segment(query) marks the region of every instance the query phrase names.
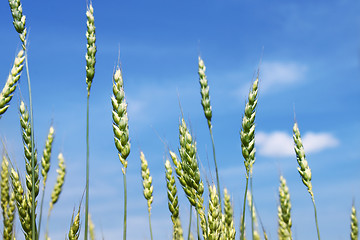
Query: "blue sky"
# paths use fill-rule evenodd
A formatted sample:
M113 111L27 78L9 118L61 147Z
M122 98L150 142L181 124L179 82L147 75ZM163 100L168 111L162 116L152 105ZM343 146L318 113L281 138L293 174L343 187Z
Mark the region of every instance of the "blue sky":
M345 239L350 235L349 217L352 199L359 208L360 190L360 150L360 117L359 113L360 91L359 75L360 63L360 5L358 1L250 1L246 0L200 1L105 1L93 1L98 48L95 78L91 90L90 113L90 157L91 161L90 206L98 237L102 235L107 239L117 239L122 233L123 196L121 167L113 142L111 113L112 75L117 62L119 49L127 99L132 149L129 157L128 174L129 201L128 212L128 239L150 239L148 230L146 202L142 195L139 150L144 151L154 181L154 201L152 211L153 231L156 239L170 239L171 231L170 216L167 207L166 189L163 163L167 153L161 139L165 140L175 152L178 146L179 98L186 119L197 141L199 158L203 166L203 177L214 177L210 138L200 102L200 89L197 72L197 59L200 54L205 62L210 89L216 150L220 172L221 185L227 187L232 196L235 210L235 224L238 230L242 198L245 186L245 171L241 154L239 132L247 93L261 57L259 101L256 123L257 158L254 167L254 197L261 219L271 239L277 239L277 214L279 174L283 174L287 180L291 195L294 239L316 239L316 233L311 200L299 177L291 136L295 110L313 176L313 185L318 211L321 236L325 239ZM85 186L85 134L86 100L85 67L86 37L86 1L64 1L59 2L51 1L23 1L23 11L27 18L30 74L32 83L35 121L35 136L38 152L42 152L48 129L53 121L56 133L50 178L48 179L47 200L56 178L57 153L63 152L67 166L67 174L63 192L53 211L50 224L50 237L60 240L68 230L73 208L78 206ZM24 74L10 107L0 122L0 137L5 140L12 159L23 169L23 155L17 106L21 95L28 101L26 78ZM8 3L0 2L0 82L4 84L16 53L20 48L20 41L13 27ZM178 183L181 206L181 218L185 227L188 220L188 204ZM21 236L19 224L16 232Z

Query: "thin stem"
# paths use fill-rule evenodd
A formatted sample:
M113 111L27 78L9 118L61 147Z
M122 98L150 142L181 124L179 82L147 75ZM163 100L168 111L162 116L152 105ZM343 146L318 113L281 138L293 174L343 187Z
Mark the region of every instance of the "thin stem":
M124 191L124 221L123 225L124 223L123 232L123 240L126 240L126 236L127 220L127 193L126 176L126 172L124 172L123 175Z
M253 215L254 217L254 211L253 196L253 191L252 178L252 174L250 174L250 187L251 201L250 205L251 209L251 219L252 235L252 239L256 239L254 237L254 220Z
M244 240L245 234L245 220L244 222L245 216L245 212L246 200L248 187L248 183L249 177L248 178L249 172L247 172L246 179L246 186L245 190L243 206L243 210L241 222L241 227L240 232L241 230L240 240Z
M320 235L318 223L317 214L316 208L315 201L314 197L312 195L312 200L314 208L315 219L317 231L318 240L320 240Z
M197 213L197 234L198 240L202 239L200 237L199 223L199 213Z
M209 130L212 142L213 155L215 167L216 175L217 185L217 189L219 200L220 206L222 206L221 197L220 184L218 170L216 158L215 151L215 147L213 135L212 131L212 127L211 122L209 125L208 123L209 129ZM222 207L221 208L222 210Z
M84 239L87 240L88 238L88 221L89 203L89 93L87 96L87 107L86 126L86 193L85 212L85 232Z
M35 212L35 206L36 208L35 201L35 159L34 138L34 127L33 110L31 84L29 70L28 64L27 51L25 51L25 61L27 77L28 85L29 97L30 109L30 113L31 133L31 150L32 148L31 154L31 158L32 178L32 190L31 194L32 198L31 207L31 217L32 235L32 239L37 239L36 229Z
M188 235L188 240L190 240L191 228L192 214L192 206L190 203L190 215L189 220Z
M38 231L36 232L40 233L41 225L42 216L43 208L43 203L45 192L45 185L44 185L42 193L41 204L40 208L40 212L38 226Z
M153 240L152 228L151 223L151 213L150 208L148 211L149 215L148 213L149 219L149 226L150 230L151 240Z

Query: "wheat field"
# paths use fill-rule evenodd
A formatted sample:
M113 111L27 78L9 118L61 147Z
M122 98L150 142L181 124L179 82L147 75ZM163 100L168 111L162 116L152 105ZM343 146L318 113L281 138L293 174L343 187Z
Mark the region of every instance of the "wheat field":
M0 5L1 47L0 70L0 136L2 140L1 197L3 239L248 239L358 239L357 209L359 194L359 120L358 105L360 93L358 63L356 51L360 37L359 31L350 35L348 30L360 26L356 13L357 3L332 3L325 6L320 3L311 10L308 3L271 6L261 0L268 13L256 4L232 1L201 3L185 2L175 5L162 1L143 3L141 9L134 3L105 2L71 3L66 1L61 4L11 0ZM349 14L344 18L340 13L346 10Z

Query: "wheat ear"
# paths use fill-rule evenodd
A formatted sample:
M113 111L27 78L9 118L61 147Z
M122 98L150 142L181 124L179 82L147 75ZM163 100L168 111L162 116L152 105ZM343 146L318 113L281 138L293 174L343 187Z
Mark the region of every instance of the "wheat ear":
M26 171L26 186L28 190L27 194L28 208L31 218L30 222L31 229L31 238L34 239L37 237L36 220L36 210L37 202L36 198L39 192L39 167L37 161L37 152L34 145L33 127L32 122L29 118L29 113L23 101L21 101L19 109L20 113L20 123L22 130L22 136L24 148L25 161Z
M23 231L24 231L25 239L28 240L32 239L32 234L31 213L31 203L28 198L28 195L24 193L24 191L21 182L19 178L19 174L12 168L11 167L10 178L11 176L12 187L15 194L16 205L17 207L20 221Z
M86 80L88 96L90 95L90 90L93 78L94 79L96 58L95 59L96 51L96 44L95 46L96 38L95 32L94 15L94 10L92 6L92 5L91 1L86 12L87 20L87 30L86 34L87 42L87 52L85 57L86 59Z
M41 161L41 173L43 177L43 182L42 193L40 211L39 222L38 227L38 231L40 234L42 215L43 209L43 205L45 193L45 190L47 178L48 173L50 169L50 161L52 148L52 144L54 139L54 129L52 125L49 129L49 130L47 138L43 152L43 155Z
M15 58L13 66L8 76L7 80L3 89L1 93L0 94L0 118L5 113L9 106L9 104L13 96L14 92L16 89L16 85L20 78L23 69L24 63L23 63L25 58L24 55L24 50L20 50Z
M43 151L43 155L41 161L41 167L42 165L41 173L43 177L43 190L45 189L46 181L47 181L47 177L50 167L50 162L52 147L53 142L54 138L54 129L52 125L49 129L48 135L47 138L45 145L45 147Z
M50 212L54 205L58 200L62 191L62 188L65 180L66 168L64 158L62 153L61 152L58 156L58 160L59 160L58 164L59 168L57 170L57 178L56 183L53 190L51 195L51 199L49 211Z
M300 131L298 127L298 125L295 121L293 128L293 132L294 148L296 155L297 160L299 167L298 166L298 171L302 179L303 184L306 186L308 191L311 196L312 201L313 203L315 219L316 226L318 239L320 240L320 235L317 217L317 213L316 208L314 196L312 189L312 185L311 180L312 176L311 174L311 170L306 159L305 153L301 138Z
M22 6L20 0L8 0L11 11L13 19L13 24L15 28L15 29L19 34L20 39L22 42L22 47L25 51L26 47L26 37L27 31L25 26L26 18L22 11Z
M90 240L94 240L96 239L95 232L95 226L93 222L90 213L89 216L89 226Z
M278 207L278 234L279 240L291 240L292 238L292 234L291 229L292 225L291 214L291 206L289 190L284 177L280 176L279 197L279 201L280 203Z
M243 207L243 211L241 221L240 234L240 240L245 240L245 235L244 231L245 227L244 225L245 223L245 210L247 193L248 189L249 175L251 179L252 173L252 168L255 161L255 151L256 153L255 144L255 118L256 114L257 98L259 78L259 72L256 79L253 83L248 96L248 101L246 102L244 114L242 121L242 128L240 134L241 142L242 154L244 158L244 163L246 170L246 185L245 189ZM253 208L250 209L253 211Z
M173 223L173 239L183 239L183 236L181 223L179 215L179 205L177 193L177 189L175 181L175 177L173 175L173 171L169 160L167 159L166 158L165 165L165 172L167 187L168 206L170 213L171 211L171 219Z
M208 235L207 235L209 239L223 239L222 234L224 234L222 231L223 227L221 208L218 197L216 187L214 184L213 186L209 186L209 198L208 219Z
M215 168L217 184L218 196L219 196L220 206L222 205L221 202L220 182L219 177L217 164L215 150L215 146L213 134L212 129L212 125L211 121L212 117L212 108L210 104L209 87L207 79L205 72L206 68L204 62L199 55L198 62L198 72L200 85L201 89L200 94L201 92L201 102L208 125L210 135L212 143L213 155Z
M20 122L22 129L22 136L24 148L25 161L26 165L26 173L27 171L26 180L26 185L29 192L32 192L32 185L33 179L35 179L34 184L35 182L35 199L38 195L39 191L39 168L37 162L37 151L32 149L32 142L31 144L32 135L31 124L29 120L29 113L23 101L21 101L19 111L20 109ZM34 168L34 177L32 176L33 174L32 166L36 166ZM32 156L34 150L34 159L32 159Z
M205 214L203 193L204 191L204 186L200 176L200 172L196 157L196 144L187 127L185 122L182 117L179 127L179 139L180 145L179 152L181 159L181 166L183 177L182 175L183 182L181 180L180 183L185 183L186 184L182 186L192 206L196 208L197 213L200 218L200 223L204 239L207 239L207 223Z
M13 234L13 226L15 210L15 196L14 192L10 192L9 175L9 162L8 157L4 153L1 168L1 206L3 214L3 239L8 240L10 240Z
M359 231L358 226L358 222L356 210L354 204L353 205L351 211L351 226L350 224L351 229L350 238L352 240L358 240L358 235Z
M71 221L70 228L68 235L68 240L78 240L80 233L80 206L76 215L74 219L74 212L73 212Z
M86 181L85 212L85 233L84 239L87 240L88 238L88 225L89 203L89 145L89 110L90 90L93 79L94 79L96 58L95 59L96 51L96 47L95 43L96 39L95 30L94 17L93 13L94 9L93 9L91 1L88 6L86 11L87 21L87 30L86 34L87 42L87 52L85 56L86 62L86 73L87 95L87 105L86 128Z
M225 239L230 240L235 240L236 230L235 232L234 222L233 211L233 207L230 200L230 196L228 193L227 189L225 187L224 192L224 214L225 218L224 222L225 234Z
M126 240L126 232L127 210L127 191L126 180L127 158L130 153L130 147L129 132L127 112L127 104L125 98L125 94L123 84L123 80L121 71L118 66L113 76L113 96L111 97L112 107L113 107L112 112L114 139L115 145L118 152L118 156L120 161L123 166L122 171L123 175L124 193L124 219L123 236L123 240Z
M145 198L147 201L148 208L149 224L151 239L153 239L151 223L151 205L153 201L153 192L152 177L150 176L150 172L148 166L147 159L146 161L145 156L142 151L141 153L140 151L141 167L141 174L143 181L143 194Z

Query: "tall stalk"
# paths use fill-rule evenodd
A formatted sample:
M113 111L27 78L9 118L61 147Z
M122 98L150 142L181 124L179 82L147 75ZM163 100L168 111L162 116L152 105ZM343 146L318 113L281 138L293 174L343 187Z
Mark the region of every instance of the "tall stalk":
M255 162L255 151L256 153L255 144L255 119L256 113L257 99L259 76L259 71L256 79L253 83L248 96L248 101L246 102L244 114L242 122L242 128L240 134L241 140L242 154L244 158L244 163L246 170L246 186L244 196L243 210L241 224L241 234L240 239L243 240L245 231L245 208L246 202L247 192L249 181L250 176L250 183L252 186L252 180L251 180L253 165Z
M127 104L125 99L125 95L121 70L118 65L113 76L113 95L111 99L113 109L112 112L114 140L116 148L118 152L118 156L123 168L122 167L124 190L124 212L123 235L123 240L127 239L126 238L127 218L127 195L126 176L126 172L128 163L127 158L130 153L130 146L129 133L127 111Z
M89 94L87 97L87 107L86 126L86 188L85 207L85 238L83 239L87 240L88 234L88 222L89 204Z
M314 194L312 189L312 185L311 181L312 177L311 170L306 159L304 148L303 146L299 128L297 122L295 122L293 128L293 132L294 148L296 155L297 160L299 167L298 166L298 171L302 179L303 184L306 186L309 193L311 197L314 209L315 220L317 232L318 240L320 240L320 235L318 223L316 207L315 203Z
M204 114L207 120L208 126L209 131L212 143L213 156L214 160L216 174L217 188L217 193L219 197L220 207L222 199L221 196L221 191L219 177L217 164L215 151L215 147L212 129L212 125L211 121L212 117L212 108L210 104L209 87L207 79L205 72L206 68L203 61L200 56L198 59L198 71L199 79L201 90L200 92L202 97L201 102L204 112Z
M89 105L90 91L95 72L95 66L96 60L95 56L97 51L95 43L96 39L95 30L93 10L92 3L90 2L86 12L87 20L87 30L86 34L87 42L87 52L85 57L86 61L86 73L87 95L87 105L86 128L86 188L85 211L85 230L84 239L87 240L88 238L89 201Z

